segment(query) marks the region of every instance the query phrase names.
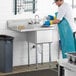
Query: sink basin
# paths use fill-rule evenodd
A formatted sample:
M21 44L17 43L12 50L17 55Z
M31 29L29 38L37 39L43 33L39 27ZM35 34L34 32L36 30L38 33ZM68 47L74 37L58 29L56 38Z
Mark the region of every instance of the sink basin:
M37 24L28 24L27 27L33 27L34 28L42 26L43 25Z

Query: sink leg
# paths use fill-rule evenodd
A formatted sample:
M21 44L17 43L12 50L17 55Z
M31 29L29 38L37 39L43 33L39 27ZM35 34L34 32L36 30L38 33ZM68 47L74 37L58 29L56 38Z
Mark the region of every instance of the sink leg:
M51 43L49 43L49 68L51 65L50 66L51 61Z
M42 48L41 57L41 64L43 64L43 44L41 44L41 50Z
M28 67L30 64L30 57L29 46L29 41L28 43Z
M37 49L37 43L36 45L36 70L38 67L38 60Z

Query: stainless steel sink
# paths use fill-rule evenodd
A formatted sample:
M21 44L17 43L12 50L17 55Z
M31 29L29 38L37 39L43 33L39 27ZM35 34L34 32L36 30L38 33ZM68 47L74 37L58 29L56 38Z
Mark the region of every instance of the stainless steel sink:
M21 27L22 26L26 29L38 28L42 26L39 24L31 24L27 23L30 21L27 19L25 20L8 20L7 23L7 27L14 30L18 30L19 25Z

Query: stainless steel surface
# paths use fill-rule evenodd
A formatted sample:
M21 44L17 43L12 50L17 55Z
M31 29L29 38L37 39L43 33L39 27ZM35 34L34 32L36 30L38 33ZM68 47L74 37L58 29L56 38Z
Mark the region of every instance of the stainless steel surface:
M50 27L41 27L42 25L41 24L28 24L29 21L29 19L24 19L24 20L9 20L7 21L7 27L11 30L13 30L13 31L18 31L18 32L37 31L39 30L40 31L40 30L54 30L56 28L54 27L55 25L51 25ZM19 26L24 26L24 28L20 30L20 29L18 29ZM25 29L24 29L25 28Z
M49 43L49 68L51 65L50 66L51 61L51 43Z
M29 41L28 43L28 67L30 64L30 53L29 50L30 52L29 47Z
M43 44L41 44L42 46L41 58L41 62L43 65Z
M37 49L37 43L36 45L36 70L38 67L38 60Z

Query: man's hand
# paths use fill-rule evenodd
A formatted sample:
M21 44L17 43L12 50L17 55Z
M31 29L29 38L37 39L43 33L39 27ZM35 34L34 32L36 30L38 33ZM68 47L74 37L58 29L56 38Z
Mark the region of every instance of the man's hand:
M43 25L45 26L49 26L53 24L57 24L61 21L57 19L54 20L49 20L45 21Z
M52 24L57 24L61 21L57 19L56 19L52 21Z

